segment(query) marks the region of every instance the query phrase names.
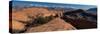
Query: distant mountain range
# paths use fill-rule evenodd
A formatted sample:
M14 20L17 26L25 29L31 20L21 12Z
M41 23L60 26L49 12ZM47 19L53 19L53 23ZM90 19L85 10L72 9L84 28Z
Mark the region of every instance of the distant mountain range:
M70 8L77 9L81 9L88 10L86 9L97 7L93 5L85 5L73 4L65 4L57 3L53 3L41 2L34 2L22 1L12 1L12 6L13 8L17 8L30 7L35 7L33 6L40 7L52 7L65 8Z
M91 8L86 11L97 11L97 8Z
M97 14L97 8L91 8L87 10L88 13Z

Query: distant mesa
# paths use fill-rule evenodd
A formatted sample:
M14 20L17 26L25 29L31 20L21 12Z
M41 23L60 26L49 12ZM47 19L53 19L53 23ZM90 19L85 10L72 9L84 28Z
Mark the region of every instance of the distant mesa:
M86 11L97 11L97 8L91 8Z
M88 13L97 14L97 8L91 8L87 10Z

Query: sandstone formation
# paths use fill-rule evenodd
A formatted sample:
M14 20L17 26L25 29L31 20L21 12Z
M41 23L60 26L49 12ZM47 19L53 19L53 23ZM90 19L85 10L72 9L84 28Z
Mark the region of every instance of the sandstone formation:
M70 30L71 27L75 28L69 24L63 21L62 19L59 18L57 18L47 23L48 24L40 25L40 26L32 27L32 28L29 28L25 26L28 25L30 26L29 24L35 24L35 23L33 23L33 20L36 19L38 16L42 16L42 17L55 16L60 13L61 11L56 11L56 10L49 10L47 8L37 8L37 7L33 7L33 8L26 8L21 10L12 10L12 18L9 19L12 19L12 22L9 22L12 23L12 24L9 25L12 25L12 28L11 28L13 32L20 32L26 30L26 29L28 30L29 29L29 31L26 32L36 32L36 31L53 31L54 30L57 31L57 30ZM30 31L33 28L33 30L32 31ZM41 30L38 30L38 29L41 29ZM51 26L53 26L52 28ZM63 28L61 29L61 28ZM16 30L18 30L16 31ZM60 20L61 20L61 21ZM50 27L49 27L50 26ZM28 29L27 29L28 28ZM35 29L35 30L34 30Z
M54 19L49 22L45 24L40 26L34 27L27 29L26 33L27 32L41 32L54 31L60 31L69 30L73 30L77 29L70 24L59 18L56 18Z

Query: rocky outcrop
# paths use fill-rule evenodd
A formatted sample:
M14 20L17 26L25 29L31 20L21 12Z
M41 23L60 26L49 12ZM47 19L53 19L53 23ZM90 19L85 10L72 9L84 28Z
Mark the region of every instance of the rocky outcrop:
M26 25L22 23L15 20L12 20L12 24L9 25L13 25L9 28L12 28L12 32L14 33L18 32L23 31L26 29L25 26Z
M47 23L46 24L35 27L28 28L26 32L41 32L54 31L60 31L69 30L73 30L77 29L70 24L59 18L56 18Z
M87 13L88 12L81 9L77 9L79 10L68 11L70 12L65 12L63 17L61 18L63 19L67 22L71 22L69 23L71 24L78 29L86 29L93 28L97 28L97 15L93 14Z
M12 15L10 19L13 21L10 22L10 26L13 26L9 28L13 30L14 30L14 31L14 32L19 32L23 31L28 27L25 27L29 24L34 24L33 21L35 19L39 16L45 17L52 16L56 16L57 12L58 11L52 10L51 11L46 8L40 8L35 7L31 8L26 8L22 10L17 10L19 11L15 10L12 10ZM17 24L18 24L18 25L17 26ZM59 25L60 25L60 24L59 23ZM15 30L18 30L16 31Z

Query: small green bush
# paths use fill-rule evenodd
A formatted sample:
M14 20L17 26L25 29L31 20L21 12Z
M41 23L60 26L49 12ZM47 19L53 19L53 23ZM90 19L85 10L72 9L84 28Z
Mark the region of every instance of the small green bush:
M42 24L47 22L46 18L39 16L41 17L39 17L36 19L37 23Z
M43 24L48 22L54 18L53 16L44 17L40 16L36 18L35 22L38 24Z

